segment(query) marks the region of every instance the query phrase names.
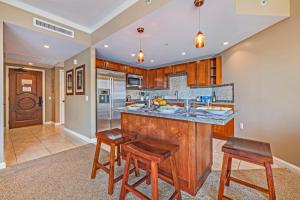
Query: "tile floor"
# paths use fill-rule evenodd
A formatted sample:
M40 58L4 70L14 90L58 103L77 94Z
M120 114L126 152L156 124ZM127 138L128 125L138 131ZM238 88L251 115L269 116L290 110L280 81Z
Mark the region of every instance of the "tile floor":
M7 166L10 166L24 162L53 154L66 150L80 146L87 143L64 131L64 126L44 125L38 125L29 127L13 129L5 131L5 138L4 142L5 148L5 161Z
M57 153L66 150L80 146L87 143L70 134L64 131L64 126L44 125L35 126L15 129L7 130L5 133L5 157L6 165L9 166L24 162ZM221 148L225 141L221 140L213 139L213 163L212 170L221 170L223 155ZM232 168L233 170L242 169L261 169L263 167L252 164L246 162L240 161L233 159ZM275 164L271 167L278 168L278 165Z

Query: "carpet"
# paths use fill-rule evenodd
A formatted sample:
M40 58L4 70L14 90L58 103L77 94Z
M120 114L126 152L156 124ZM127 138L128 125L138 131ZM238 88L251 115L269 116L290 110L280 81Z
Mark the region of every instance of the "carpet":
M49 156L10 167L0 171L0 200L64 200L68 199L73 200L118 200L121 182L115 185L115 191L113 196L107 195L107 187L108 175L103 172L98 172L96 179L90 179L90 175L95 146L91 144L87 145ZM300 175L292 172L286 169L273 169L277 199L296 200L300 199ZM183 192L182 195L183 199L187 199L208 200L217 199L220 172L213 171L195 197L193 197ZM267 199L267 195L231 182L231 186L225 189L225 194L234 199L256 200ZM233 171L233 175L259 185L266 187L265 173L264 170L243 170L241 171ZM173 193L173 188L169 185L163 182L159 182L160 199L168 199L169 195ZM151 188L145 184L139 185L139 190L151 195ZM118 167L116 170L117 175L122 173L122 167ZM129 194L126 199L137 199L133 195ZM108 152L102 151L102 155L108 156ZM130 177L134 181L134 174Z

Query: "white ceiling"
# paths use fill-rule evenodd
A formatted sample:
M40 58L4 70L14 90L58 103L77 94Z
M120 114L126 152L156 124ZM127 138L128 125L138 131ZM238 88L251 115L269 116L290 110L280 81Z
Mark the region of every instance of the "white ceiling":
M195 34L198 30L198 11L193 4L194 0L172 0L170 3L128 26L96 44L97 52L97 56L116 61L147 68L161 66L167 64L174 63L197 58L212 56L221 52L247 38L284 19L286 17L272 16L244 15L237 15L235 12L235 0L229 0L223 1L217 0L207 0L201 8L201 30L206 34L206 46L202 49L196 49L193 42ZM137 53L139 46L139 36L136 29L139 25L145 27L145 32L142 36L142 48L145 53L145 62L138 65L136 58L131 56L132 53ZM229 45L223 46L224 41L229 41ZM185 56L180 55L182 52L186 52ZM104 48L105 44L109 45L109 48ZM149 61L153 59L153 64ZM168 46L164 45L168 42Z
M27 64L30 62L36 65L44 67L52 67L57 64L62 62L76 54L84 50L87 46L77 42L66 39L59 38L43 33L28 29L22 27L7 23L5 23L4 30L4 44L5 62L18 63L23 64ZM45 44L50 46L50 49L44 48Z
M28 11L45 17L69 26L86 32L91 33L131 6L139 0L0 0L4 2Z

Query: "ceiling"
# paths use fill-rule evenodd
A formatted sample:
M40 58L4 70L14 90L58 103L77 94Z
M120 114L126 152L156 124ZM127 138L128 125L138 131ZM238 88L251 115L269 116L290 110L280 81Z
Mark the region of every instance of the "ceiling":
M21 64L26 64L27 66L30 61L34 65L44 67L52 67L61 63L67 59L89 47L81 43L71 40L59 38L43 33L28 29L8 23L5 23L4 28L4 46L5 62ZM44 45L49 45L51 48L45 48Z
M196 49L193 42L195 34L198 30L198 11L193 4L194 0L172 0L170 3L139 20L122 29L96 44L97 52L97 56L112 60L146 68L158 67L163 65L212 56L217 54L249 37L286 18L282 16L239 15L235 11L235 0L230 0L223 1L217 0L213 0L205 1L205 3L201 8L201 31L205 33L206 37L206 46L202 49ZM142 48L145 53L145 62L141 64L136 63L136 58L131 56L132 53L137 53L139 46L139 35L135 29L139 26L145 27L145 32L142 36ZM185 56L181 55L183 51L187 54ZM229 44L225 46L223 42L228 42ZM110 45L106 49L104 45Z
M139 0L73 0L0 0L4 2L28 11L45 17L69 26L86 32L91 33L103 25L138 1Z

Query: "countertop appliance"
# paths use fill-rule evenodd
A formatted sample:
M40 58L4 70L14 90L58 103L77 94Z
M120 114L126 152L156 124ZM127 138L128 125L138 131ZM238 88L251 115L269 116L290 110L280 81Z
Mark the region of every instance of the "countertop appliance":
M141 89L143 84L143 76L136 75L132 74L128 74L127 77L127 88Z
M115 128L120 128L120 119L121 117L119 112L114 111L115 108L121 107L125 107L126 95L126 75L125 73L109 71L110 70L97 69L97 131L101 131L110 129Z

